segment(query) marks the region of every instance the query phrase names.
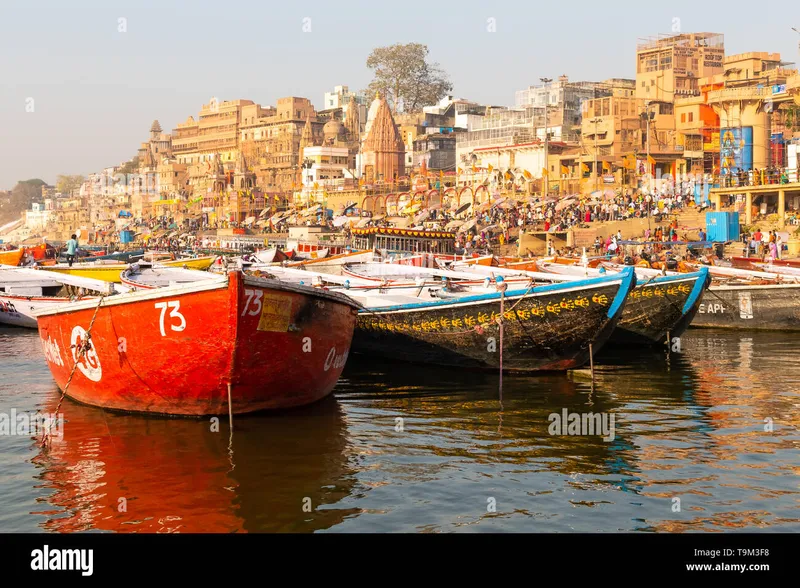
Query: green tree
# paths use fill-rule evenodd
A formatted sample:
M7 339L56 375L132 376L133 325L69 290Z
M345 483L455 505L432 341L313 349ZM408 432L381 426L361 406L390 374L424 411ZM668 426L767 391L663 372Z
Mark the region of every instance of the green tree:
M116 173L125 175L130 174L134 174L138 173L139 167L139 156L137 155L130 160L123 164Z
M406 113L419 112L424 106L434 104L453 89L446 73L440 68L438 63L428 61L428 46L420 43L408 43L375 48L367 58L367 67L374 71L374 79L367 88L370 95L378 91L382 92L391 106L395 114L400 110Z
M56 183L56 191L63 194L69 194L74 190L79 189L85 180L84 176L80 175L58 175Z
M41 187L47 184L42 180L37 178L23 181L19 181L10 193L7 201L3 200L0 204L0 225L4 224L13 220L18 219L22 211L29 209L33 201L41 200L42 194Z

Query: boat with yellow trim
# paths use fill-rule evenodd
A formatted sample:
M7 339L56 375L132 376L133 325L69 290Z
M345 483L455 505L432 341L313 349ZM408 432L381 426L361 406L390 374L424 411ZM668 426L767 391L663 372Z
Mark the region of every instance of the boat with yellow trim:
M194 258L186 258L173 260L161 261L155 262L159 265L174 267L178 267L197 270L207 270L213 263L218 256L206 256Z
M42 266L41 270L56 272L80 277L89 278L115 283L122 283L120 275L122 271L129 268L129 264L117 263L102 263L102 261L91 263L73 263L72 267L67 264L61 264Z

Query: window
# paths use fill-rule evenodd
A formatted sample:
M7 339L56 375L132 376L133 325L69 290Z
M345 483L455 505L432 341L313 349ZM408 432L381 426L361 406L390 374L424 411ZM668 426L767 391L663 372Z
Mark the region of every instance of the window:
M680 118L681 122L682 123L686 122L686 114L684 113L682 113Z
M691 111L688 115L688 120L689 122L693 122L693 114Z

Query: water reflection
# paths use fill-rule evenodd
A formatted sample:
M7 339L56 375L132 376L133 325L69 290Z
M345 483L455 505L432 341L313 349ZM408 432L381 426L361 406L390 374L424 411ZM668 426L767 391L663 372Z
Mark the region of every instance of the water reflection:
M594 387L586 369L563 375L504 378L501 397L497 374L425 367L352 357L333 399L300 411L237 418L231 457L225 417L213 433L209 421L152 418L111 413L65 401L65 442L44 453L33 443L36 484L26 488L23 475L0 481L0 488L16 495L42 495L34 516L47 531L103 530L120 532L407 531L638 531L799 530L798 394L800 379L790 367L800 349L797 339L774 334L691 331L682 337L680 353L608 347L596 364ZM51 411L59 396L39 368L39 350L7 360L26 376L14 401L18 407L24 398ZM550 414L566 412L614 415L614 440L605 442L601 435L550 435ZM120 498L126 498L127 511L120 511Z
M129 532L317 531L337 524L356 511L328 507L352 491L353 477L345 455L344 423L341 408L334 398L306 409L278 415L240 417L234 421L233 448L229 454L227 421L223 418L218 427L210 420L154 418L112 413L66 401L62 407L66 422L64 440L41 452L34 461L41 469L41 484L52 490L48 507L37 513L46 517L43 527L49 531L69 532L93 529ZM311 509L303 511L304 499Z

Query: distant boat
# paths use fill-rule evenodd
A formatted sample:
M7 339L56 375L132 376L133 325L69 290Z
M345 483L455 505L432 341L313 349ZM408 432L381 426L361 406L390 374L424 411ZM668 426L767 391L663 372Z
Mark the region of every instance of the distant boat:
M159 265L173 267L178 267L197 270L207 270L217 258L217 256L207 256L192 258L181 258L173 260L159 261L156 263Z
M47 309L57 308L83 297L90 298L99 294L109 294L114 292L114 286L110 283L78 277L47 272L29 268L17 268L3 265L0 269L0 323L15 326L37 329L37 322L35 312Z
M96 301L78 302L37 313L39 332L48 365L59 388L64 389L74 365L78 365L66 394L79 402L114 410L174 415L212 415L247 412L294 407L314 402L331 393L348 358L358 306L345 296L308 287L246 276L237 271L213 279L120 295Z
M0 251L0 264L12 266L18 266L24 254L25 250L24 248L19 248L14 250L8 251Z
M128 268L129 264L110 262L97 262L95 263L75 263L71 266L65 263L61 263L54 265L42 266L41 269L48 271L100 280L108 282L121 283L120 275L122 271Z
M358 251L329 256L318 259L310 259L287 263L288 267L296 267L324 273L342 274L342 267L346 264L371 262L377 257L371 249L366 251Z
M97 261L113 262L128 263L140 260L144 255L144 249L130 251L118 252L97 255L93 254L80 258L80 262L99 262ZM66 257L62 254L59 258L59 263L66 263L67 261Z

